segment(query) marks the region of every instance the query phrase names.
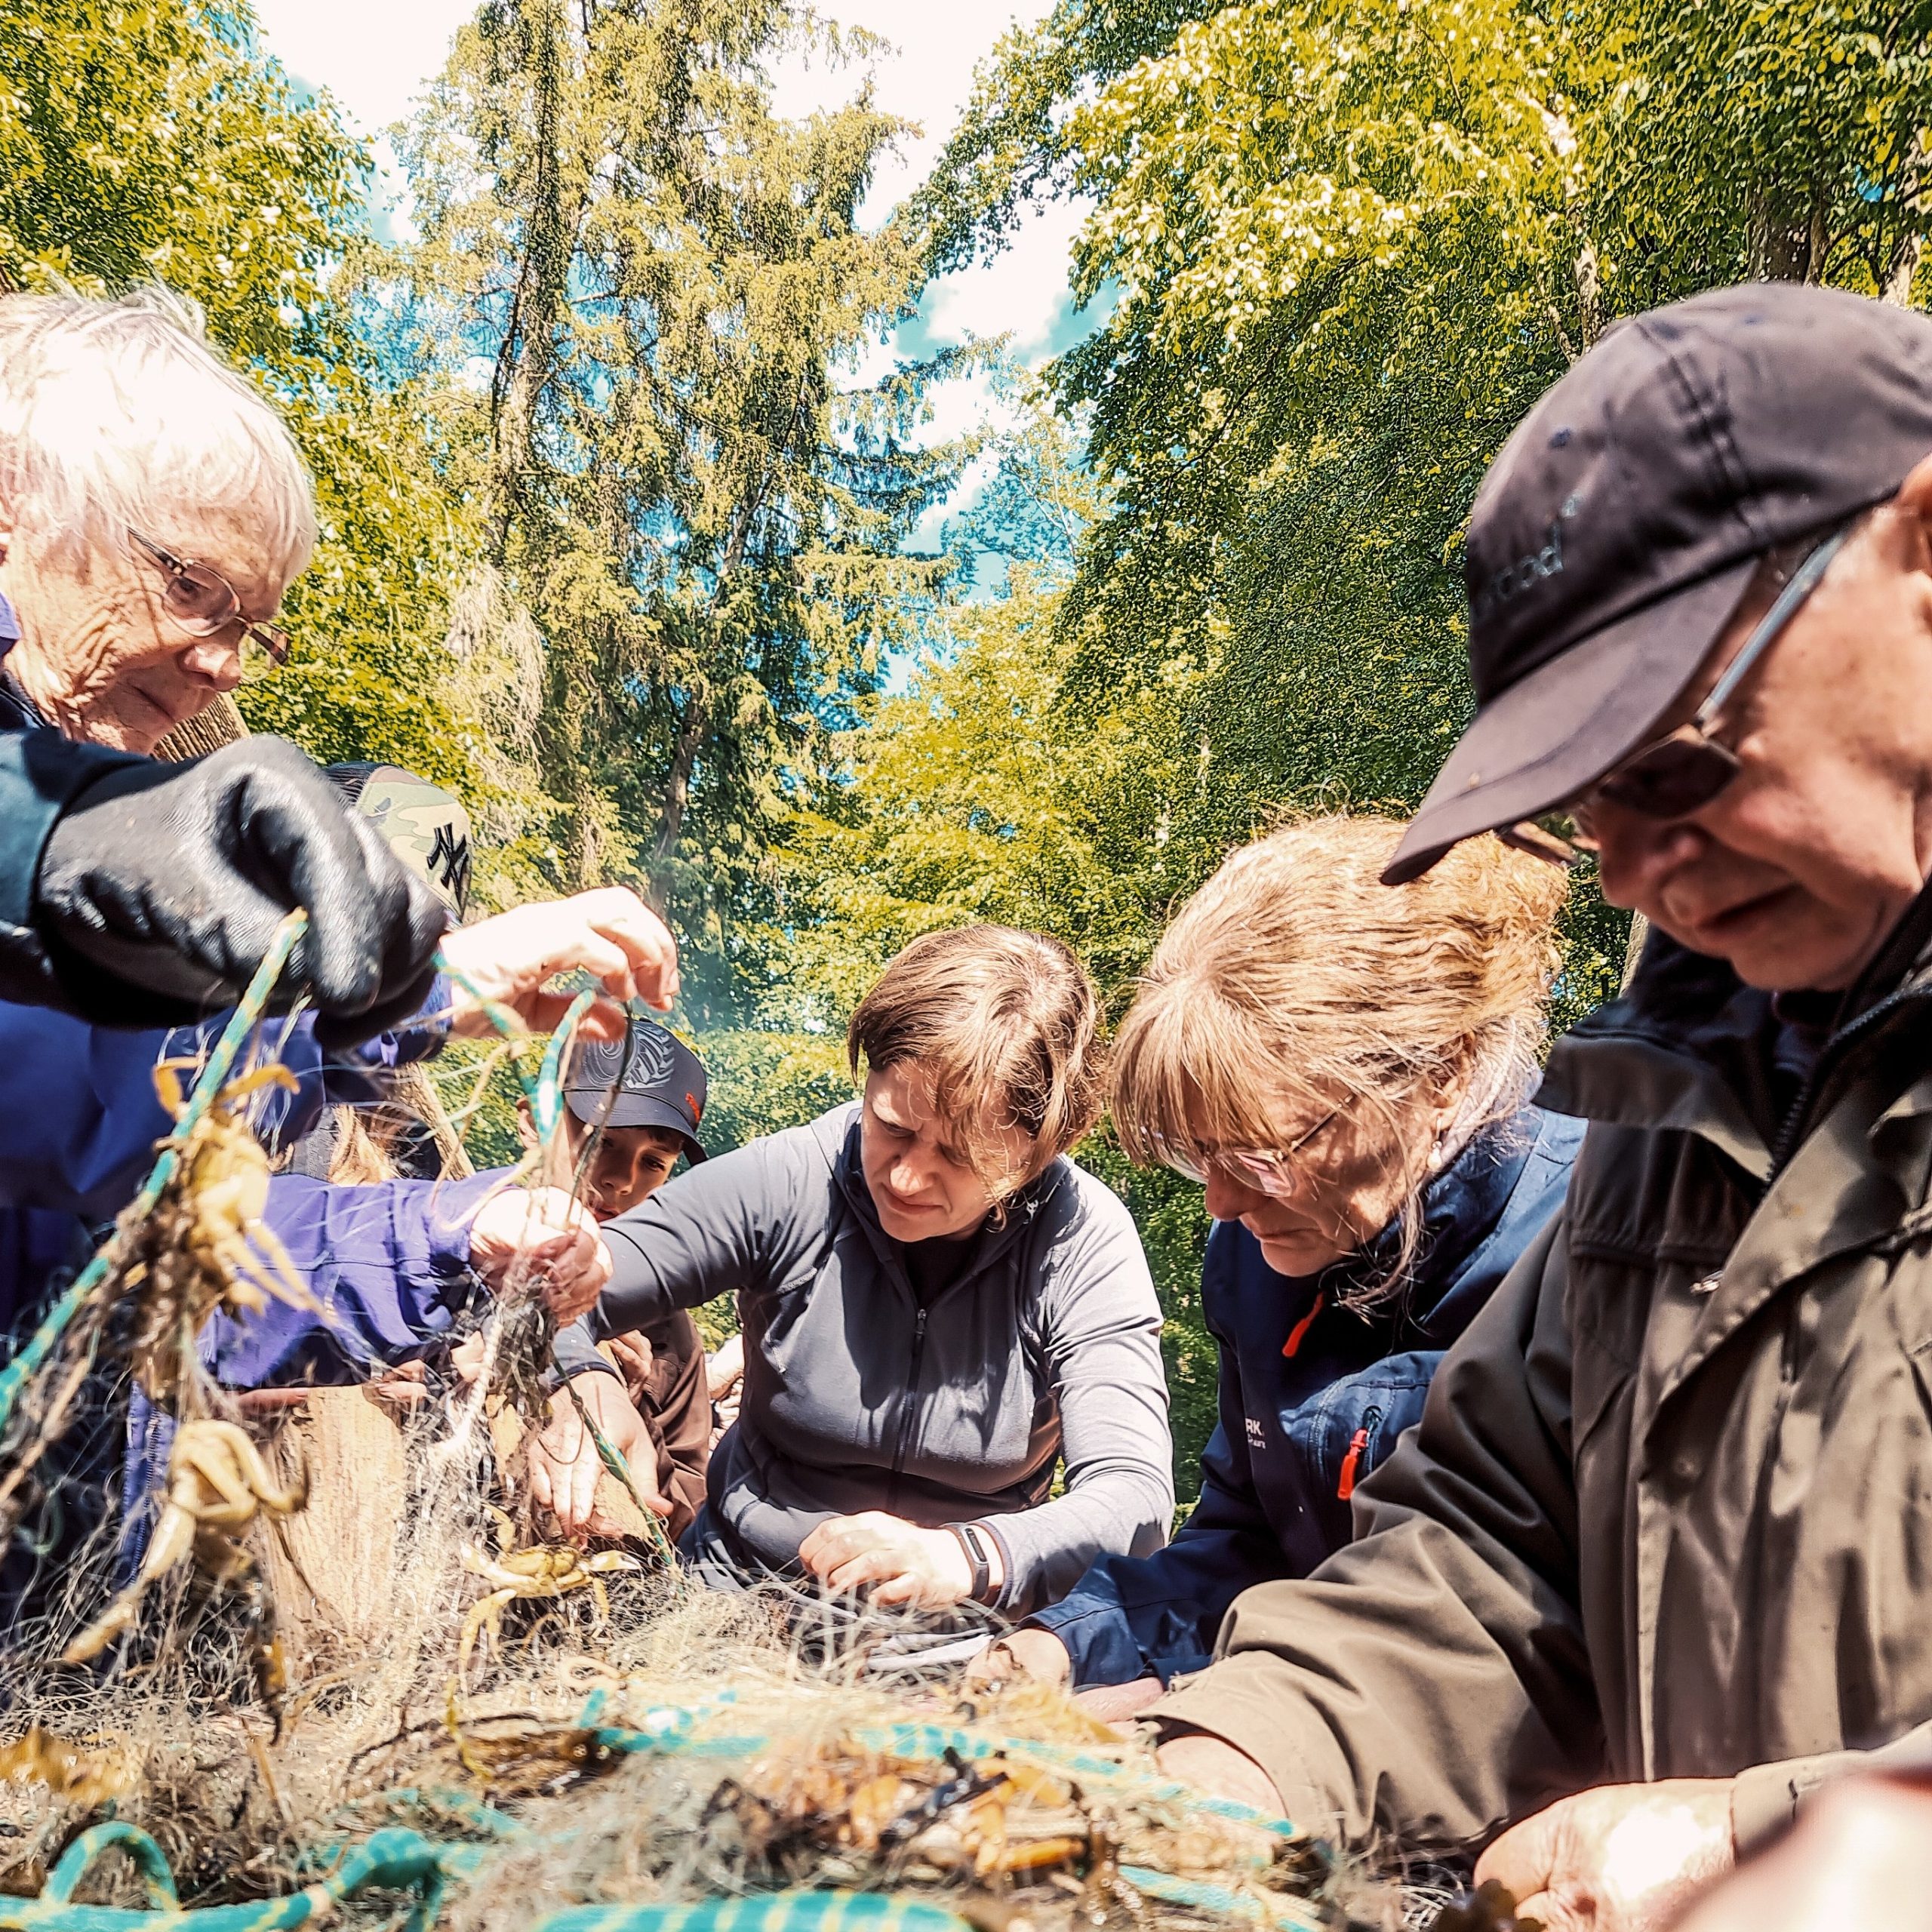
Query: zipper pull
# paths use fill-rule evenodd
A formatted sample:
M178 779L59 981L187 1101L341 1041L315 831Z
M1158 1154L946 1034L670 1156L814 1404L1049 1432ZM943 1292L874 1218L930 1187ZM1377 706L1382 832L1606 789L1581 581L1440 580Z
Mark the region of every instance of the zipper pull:
M1360 1469L1361 1463L1369 1447L1371 1429L1380 1421L1382 1412L1379 1407L1372 1407L1366 1412L1364 1425L1355 1431L1341 1469L1337 1491L1338 1500L1346 1502L1351 1500Z
M1306 1313L1293 1325L1281 1352L1284 1358L1292 1359L1296 1356L1310 1328L1323 1309L1326 1293L1318 1290L1314 1302Z

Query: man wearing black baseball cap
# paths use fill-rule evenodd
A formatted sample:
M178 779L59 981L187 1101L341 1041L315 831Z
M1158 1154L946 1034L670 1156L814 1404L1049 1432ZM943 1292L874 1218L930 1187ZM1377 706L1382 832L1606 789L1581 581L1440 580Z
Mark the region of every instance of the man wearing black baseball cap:
M1699 1881L1788 1823L1801 1795L1852 1752L1891 1746L1932 1715L1932 318L1838 293L1773 285L1720 291L1622 324L1545 395L1497 457L1475 504L1466 558L1476 714L1389 864L1398 886L1463 838L1494 831L1562 862L1567 845L1596 851L1605 894L1656 928L1630 987L1557 1048L1540 1102L1592 1122L1563 1212L1443 1364L1420 1427L1357 1495L1358 1540L1306 1581L1263 1586L1237 1600L1214 1666L1157 1708L1169 1768L1340 1835L1476 1850L1529 1912L1558 1925L1659 1926Z

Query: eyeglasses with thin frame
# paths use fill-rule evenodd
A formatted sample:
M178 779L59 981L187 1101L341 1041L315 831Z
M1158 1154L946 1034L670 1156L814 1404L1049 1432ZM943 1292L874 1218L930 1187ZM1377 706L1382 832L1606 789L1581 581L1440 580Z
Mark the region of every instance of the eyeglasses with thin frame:
M226 577L205 562L180 558L155 540L130 527L127 534L137 548L165 575L167 583L162 595L163 609L170 619L189 636L214 637L239 623L242 639L256 643L276 666L288 662L291 642L286 631L272 623L248 621L242 615L239 596Z
M1343 1109L1339 1104L1282 1151L1224 1150L1202 1159L1179 1149L1163 1152L1164 1164L1188 1179L1204 1186L1212 1168L1218 1168L1232 1174L1240 1184L1281 1201L1292 1198L1300 1184L1293 1159L1337 1119Z
M1504 841L1556 864L1568 864L1597 845L1589 820L1595 802L1604 799L1660 822L1685 818L1715 800L1742 768L1737 755L1712 735L1715 724L1734 695L1815 590L1851 533L1847 525L1834 532L1807 554L1688 722L1632 752L1577 798L1537 818L1498 830Z

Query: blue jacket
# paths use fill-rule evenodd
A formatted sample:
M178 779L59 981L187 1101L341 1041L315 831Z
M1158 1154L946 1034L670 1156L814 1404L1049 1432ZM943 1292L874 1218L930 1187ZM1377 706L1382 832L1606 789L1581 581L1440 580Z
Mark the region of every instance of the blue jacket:
M1207 1665L1223 1616L1239 1592L1263 1581L1303 1576L1349 1540L1351 1491L1420 1417L1428 1385L1441 1358L1561 1203L1584 1124L1528 1108L1478 1137L1426 1193L1424 1239L1412 1288L1395 1307L1360 1315L1336 1304L1353 1262L1312 1278L1287 1278L1269 1269L1254 1238L1237 1223L1217 1224L1209 1240L1203 1275L1204 1315L1220 1348L1219 1422L1202 1457L1200 1498L1186 1523L1165 1549L1141 1559L1100 1558L1064 1599L1031 1619L1066 1643L1078 1685L1169 1678ZM1370 1253L1393 1239L1386 1229Z
M91 1251L84 1225L108 1222L135 1194L174 1123L156 1094L155 1068L167 1057L202 1058L226 1023L226 1016L176 1031L121 1032L45 1010L0 1002L0 1333L19 1337L45 1308L54 1272ZM309 1130L326 1103L365 1104L380 1098L382 1071L432 1052L441 1035L429 1027L383 1035L326 1060L315 1036L312 1014L263 1023L257 1058L280 1060L298 1079L297 1092L269 1086L251 1098L250 1116L258 1136L271 1148L292 1144ZM423 1012L432 1015L448 1006L448 988L440 979Z
M218 1383L232 1389L350 1384L419 1355L451 1331L457 1316L482 1291L469 1264L470 1220L486 1198L510 1181L509 1170L451 1180L401 1180L343 1186L291 1174L272 1180L264 1223L282 1244L296 1277L319 1306L304 1309L274 1299L262 1313L238 1317L217 1309L200 1336L200 1358Z

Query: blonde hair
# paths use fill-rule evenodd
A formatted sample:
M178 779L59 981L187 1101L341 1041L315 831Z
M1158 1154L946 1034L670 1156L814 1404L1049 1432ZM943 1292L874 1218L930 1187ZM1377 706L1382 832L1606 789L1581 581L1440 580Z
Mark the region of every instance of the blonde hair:
M130 526L165 543L189 521L223 516L254 531L290 580L306 565L316 538L316 520L310 478L292 438L276 411L206 343L198 306L158 286L106 302L72 294L0 297L0 519L35 534L67 557L125 546Z
M1400 1214L1406 1232L1399 1272L1413 1260L1422 1187L1484 1125L1514 1112L1534 1081L1550 986L1559 963L1554 925L1567 891L1560 870L1488 836L1464 841L1421 878L1391 889L1378 879L1404 828L1391 818L1334 815L1292 823L1235 852L1183 907L1157 947L1115 1044L1112 1107L1121 1141L1135 1161L1152 1164L1178 1155L1195 1165L1222 1148L1268 1149L1278 1135L1273 1112L1284 1101L1309 1113L1378 1112L1392 1124L1401 1103L1420 1094L1463 1091L1462 1109L1431 1167L1411 1174Z
M855 1078L862 1060L875 1072L913 1063L929 1085L934 1109L954 1128L974 1170L999 1202L1037 1176L1094 1126L1103 1105L1103 1054L1097 995L1078 960L1060 940L1037 933L983 924L924 934L896 956L852 1015L847 1044ZM1007 1172L998 1137L1016 1128L1033 1142L1032 1157L1022 1174Z

